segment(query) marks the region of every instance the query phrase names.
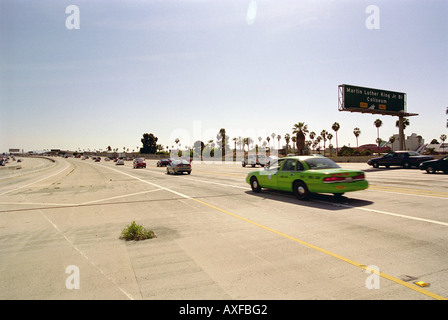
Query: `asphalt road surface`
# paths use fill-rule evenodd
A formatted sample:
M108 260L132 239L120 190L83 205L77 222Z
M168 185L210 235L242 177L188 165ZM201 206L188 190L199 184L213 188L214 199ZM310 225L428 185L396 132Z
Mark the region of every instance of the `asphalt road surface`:
M253 168L234 163L193 164L192 175L166 175L166 168L158 168L155 161L149 160L147 169L133 169L130 161L119 167L113 162L56 158L54 163L45 159L24 158L21 170L0 170L0 299L185 299L196 300L269 299L273 300L328 299L358 300L403 299L420 300L447 299L448 292L448 174L428 174L417 169L371 169L366 164L342 163L342 167L365 170L370 186L367 190L350 193L339 199L331 195L314 195L310 201L299 201L292 194L265 190L256 195L245 182L245 177ZM119 238L122 230L133 221L154 231L158 238L141 241L125 241Z

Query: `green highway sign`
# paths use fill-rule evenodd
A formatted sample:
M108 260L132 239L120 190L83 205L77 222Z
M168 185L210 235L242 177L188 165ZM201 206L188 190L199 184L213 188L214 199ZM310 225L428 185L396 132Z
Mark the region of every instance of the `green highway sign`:
M385 113L390 114L406 112L406 93L382 90L348 85L344 84L339 86L339 106L340 110L368 113Z

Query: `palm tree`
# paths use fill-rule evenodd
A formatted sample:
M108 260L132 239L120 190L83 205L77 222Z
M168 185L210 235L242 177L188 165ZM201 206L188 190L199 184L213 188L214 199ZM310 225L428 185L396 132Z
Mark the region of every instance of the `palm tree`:
M253 139L249 137L242 139L244 140L244 144L242 145L247 145L248 150L249 152L249 145L253 143ZM244 146L243 147L244 149Z
M338 141L337 132L340 128L340 126L338 122L335 122L332 126L332 130L335 131L336 135L336 156L338 153Z
M406 127L410 125L409 119L407 118L403 118L403 130L407 128ZM396 123L396 127L399 127L399 120L397 120Z
M356 127L357 128L354 128L353 134L355 135L357 143L357 149L358 147L358 138L361 133L361 130L360 129Z
M273 133L271 135L273 142L273 147L275 147L274 138L275 140L276 135L277 134Z
M297 140L296 136L292 136L291 139L293 143L293 152L295 155L295 144Z
M307 140L305 143L306 148L309 150L312 145L313 142L311 140Z
M223 128L222 127L219 131L219 134L221 142L221 159L223 162L225 158L226 146L226 130Z
M268 147L270 150L270 143L269 145L270 139L270 138L268 135L266 139L268 142Z
M321 136L324 143L323 153L325 157L325 152L326 144L327 136L328 132L326 130L322 130L320 134L320 136Z
M291 138L289 134L290 133L286 133L284 137L284 138L286 142L286 154L288 154L289 150L289 143Z
M331 143L331 141L333 137L333 135L331 133L327 132L327 137L329 141L330 145L329 144L330 152L330 157L332 156L332 152L333 146Z
M444 155L445 153L444 146L444 142L447 138L448 137L444 134L443 134L440 136L440 140L442 140L442 148Z
M232 140L234 141L234 145L233 158L234 163L236 160L236 150L237 140L238 140L235 136Z
M312 150L314 154L315 143L314 142L314 138L316 135L317 134L313 131L311 132L310 132L309 136L312 141Z
M322 140L322 136L318 135L320 136L317 136L316 141L318 146L317 150L320 155L320 143Z
M308 132L308 130L307 125L303 122L299 122L296 124L294 124L293 129L293 134L296 134L296 139L297 147L299 154L299 155L303 155L303 150L305 146L305 137Z
M389 138L390 148L392 151L392 145L393 145L395 141L395 137L394 136L390 136Z
M379 137L379 129L382 125L382 121L380 119L376 119L374 122L374 124L377 129L377 140L378 142L380 138ZM380 143L378 143L378 156L380 152Z
M278 145L278 150L280 150L280 145L281 135L279 135L281 134L277 135Z

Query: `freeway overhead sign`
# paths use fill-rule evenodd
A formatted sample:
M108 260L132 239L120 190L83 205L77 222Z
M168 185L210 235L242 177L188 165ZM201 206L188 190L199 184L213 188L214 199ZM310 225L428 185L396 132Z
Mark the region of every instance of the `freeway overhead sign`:
M382 90L349 85L344 84L339 86L339 111L347 111L368 113L396 115L406 113L406 93Z

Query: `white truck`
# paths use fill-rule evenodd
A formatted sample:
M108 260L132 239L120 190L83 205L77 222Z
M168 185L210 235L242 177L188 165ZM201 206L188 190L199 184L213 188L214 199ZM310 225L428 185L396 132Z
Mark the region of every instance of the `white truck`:
M265 155L261 155L249 154L248 157L242 160L242 166L245 167L246 165L250 165L253 167L257 166L255 165L259 165L262 167L269 164L270 160L270 158Z

